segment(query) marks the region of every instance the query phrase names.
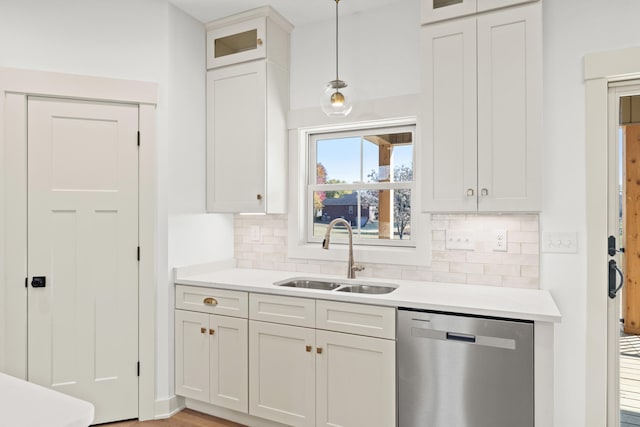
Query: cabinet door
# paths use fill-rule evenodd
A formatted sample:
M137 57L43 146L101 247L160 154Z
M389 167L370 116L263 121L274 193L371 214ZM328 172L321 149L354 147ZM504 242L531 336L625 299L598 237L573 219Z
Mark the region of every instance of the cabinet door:
M182 396L204 401L209 401L209 337L208 333L209 319L208 314L179 310L175 310L175 355L176 363L175 384L176 394Z
M207 74L207 210L211 212L244 212L248 213L265 212L266 202L265 198L266 104L266 61L254 61L247 63L211 70Z
M422 28L422 95L421 118L423 146L422 154L423 174L423 211L475 211L477 207L476 189L477 167L476 44L476 20L474 17L426 26Z
M421 23L425 24L442 20L473 14L476 12L476 4L478 0L421 0L422 15Z
M387 427L396 425L396 405L395 356L395 341L319 330L316 333L316 346L322 350L317 356L317 409L317 426L370 427Z
M538 211L540 206L540 159L542 104L542 47L541 8L539 2L528 5L486 14L478 17L478 208L482 211Z
M250 354L249 359L250 375L250 394L249 414L292 426L305 427L315 426L315 329L305 328L250 320L249 333Z
M248 413L248 320L234 317L211 315L209 327L210 347L210 403L244 413Z
M260 17L231 25L227 25L207 32L207 69L219 67L262 58L266 57L266 17Z
M477 0L477 12L483 12L496 9L527 3L539 1L540 0Z

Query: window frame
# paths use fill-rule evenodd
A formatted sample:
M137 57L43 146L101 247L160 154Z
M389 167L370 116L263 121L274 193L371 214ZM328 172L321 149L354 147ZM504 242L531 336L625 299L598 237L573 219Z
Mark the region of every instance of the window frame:
M352 191L356 192L370 190L400 190L407 189L411 191L411 215L412 219L418 215L420 207L413 201L416 193L415 176L411 181L393 182L369 182L363 181L340 184L315 184L315 169L318 161L317 156L317 142L323 140L359 137L362 142L363 137L383 133L405 133L410 132L412 136L412 174L415 170L415 153L416 123L396 126L360 127L347 130L336 130L325 132L309 132L306 144L308 153L306 207L306 241L311 244L322 242L323 236L314 237L314 223L312 217L314 199L313 194L317 191ZM412 232L410 239L364 239L356 236L354 227L353 243L354 247L362 246L411 247L416 247L415 239ZM364 153L361 144L360 151L359 166L361 173L364 173ZM347 244L348 238L332 237L332 242ZM358 212L360 209L360 198L358 198Z
M304 260L343 261L347 259L347 239L336 239L330 250L323 250L320 242L307 242L308 230L308 222L311 217L308 213L309 198L314 198L308 190L310 175L316 176L309 169L310 160L309 137L313 134L350 131L358 131L375 132L383 128L409 126L414 127L413 160L412 217L411 221L413 246L395 244L389 245L353 245L356 261L362 263L371 263L424 266L431 265L431 238L430 215L421 210L421 192L419 188L422 174L421 168L420 131L415 115L406 117L375 120L366 120L350 123L330 123L319 126L300 127L290 130L289 175L289 204L287 257L294 262L298 259ZM385 183L393 187L399 183ZM364 183L363 186L380 184Z

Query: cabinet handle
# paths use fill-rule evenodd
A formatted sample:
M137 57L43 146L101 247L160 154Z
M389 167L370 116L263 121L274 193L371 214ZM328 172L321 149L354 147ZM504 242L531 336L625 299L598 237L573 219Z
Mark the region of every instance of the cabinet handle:
M306 352L311 352L312 350L312 346L310 345L306 345Z
M201 332L202 334L206 333L207 329L208 328L202 327L201 328Z
M467 190L466 194L469 198L470 197L474 196L474 190L470 188L468 189Z
M258 46L261 46L263 44L263 40L261 38L257 38L256 42Z
M209 297L205 298L204 297L203 303L206 305L217 305L218 303L218 302L215 298Z
M318 348L316 350L317 354L322 354L323 349L321 348L323 347L317 347Z
M257 200L262 200L262 195L261 194L257 194Z
M214 335L215 331L213 329L209 329L209 335Z
M482 188L481 191L481 196L488 196L489 193L487 188Z

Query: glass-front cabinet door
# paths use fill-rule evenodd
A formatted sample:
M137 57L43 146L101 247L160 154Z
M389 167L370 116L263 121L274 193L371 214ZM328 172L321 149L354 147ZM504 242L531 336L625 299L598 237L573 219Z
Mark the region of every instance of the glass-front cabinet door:
M477 0L422 0L422 24L427 24L433 22L444 20L467 15L473 14L476 12L477 4Z
M227 25L221 28L211 30L207 32L207 68L209 69L252 60L266 58L266 21L264 17L260 17L242 22L232 25Z

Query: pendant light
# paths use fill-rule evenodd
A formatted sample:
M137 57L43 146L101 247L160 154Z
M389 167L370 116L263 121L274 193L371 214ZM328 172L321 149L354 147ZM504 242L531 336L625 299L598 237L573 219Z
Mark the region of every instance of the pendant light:
M326 115L330 117L345 117L351 112L352 106L348 97L345 91L347 84L345 81L339 79L338 68L338 33L338 5L340 0L335 0L336 6L336 78L326 84L321 100L321 106Z

